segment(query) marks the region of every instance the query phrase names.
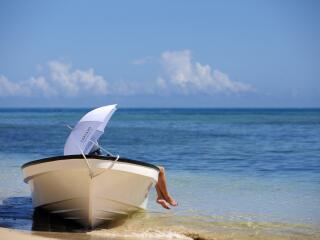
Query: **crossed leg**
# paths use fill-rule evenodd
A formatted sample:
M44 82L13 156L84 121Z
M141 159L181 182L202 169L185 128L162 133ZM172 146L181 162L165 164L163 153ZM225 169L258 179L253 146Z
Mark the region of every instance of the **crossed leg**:
M178 204L174 198L170 195L167 189L167 185L166 181L165 170L163 167L159 167L160 171L159 170L158 182L155 187L157 192L157 203L159 203L163 207L167 209L170 209L170 205L173 206L177 206Z

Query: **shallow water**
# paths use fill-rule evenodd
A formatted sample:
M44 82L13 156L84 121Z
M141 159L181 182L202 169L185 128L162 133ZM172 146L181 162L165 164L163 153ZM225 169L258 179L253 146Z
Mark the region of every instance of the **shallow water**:
M179 207L167 211L162 209L154 202L155 192L151 193L148 212L136 214L119 226L109 229L101 229L86 233L60 233L36 232L36 234L56 234L61 238L90 239L112 238L119 239L159 239L197 237L208 239L320 239L320 147L320 110L304 109L297 110L247 109L120 109L115 113L100 143L109 150L122 156L146 161L166 167L170 190L179 203ZM23 183L20 167L23 163L40 158L62 154L64 142L69 132L65 125L74 125L88 109L0 109L0 201L0 226L29 230L34 226L32 206L28 186Z

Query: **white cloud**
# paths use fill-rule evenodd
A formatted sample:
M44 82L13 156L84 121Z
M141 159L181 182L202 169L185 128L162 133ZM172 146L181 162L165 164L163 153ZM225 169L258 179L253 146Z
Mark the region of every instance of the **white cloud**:
M52 82L53 84L66 91L67 94L73 96L77 95L81 91L85 91L89 92L93 94L107 94L107 83L102 76L96 75L95 74L92 68L86 71L80 70L71 71L71 65L62 62L56 61L52 61L48 63L48 65L50 70Z
M27 96L31 95L31 92L28 86L25 82L17 83L9 81L5 76L1 75L0 76L0 97L9 96Z
M72 66L63 62L57 61L50 61L47 66L48 68L48 76L41 76L31 77L29 80L20 82L14 82L10 81L4 76L0 76L0 96L31 96L38 95L39 93L47 97L62 95L72 96L76 96L79 94L84 92L90 95L103 95L107 94L107 81L101 76L95 74L93 69L83 70L75 69L77 70L72 70Z
M211 94L217 92L243 92L252 91L253 87L247 84L235 81L230 80L227 74L223 73L218 70L212 70L209 65L203 65L198 62L193 62L192 59L191 53L188 49L183 51L168 51L164 52L161 56L162 62L170 80L166 82L177 88L184 93L197 93L199 92Z
M34 90L38 90L44 94L47 97L58 95L58 93L56 89L52 88L50 85L43 76L39 76L41 77L32 77L28 83L29 83L30 88Z

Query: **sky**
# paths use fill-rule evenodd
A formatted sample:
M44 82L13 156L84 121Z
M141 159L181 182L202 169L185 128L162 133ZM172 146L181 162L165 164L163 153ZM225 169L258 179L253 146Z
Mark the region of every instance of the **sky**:
M184 1L180 0L172 1L88 1L62 0L48 1L0 0L0 107L91 107L117 103L122 107L192 107L235 108L268 107L273 108L300 107L320 107L320 1L312 0L258 0Z

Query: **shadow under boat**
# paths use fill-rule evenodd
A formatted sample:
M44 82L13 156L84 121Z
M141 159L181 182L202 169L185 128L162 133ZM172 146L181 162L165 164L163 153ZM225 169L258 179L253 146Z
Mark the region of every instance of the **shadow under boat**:
M40 208L36 208L33 213L32 222L32 228L30 228L34 231L38 231L67 232L83 232L88 230L84 229L80 224L71 220L65 219L56 214L51 214L44 210Z
M5 199L4 199L0 205L0 227L23 230L27 230L49 232L86 232L91 229L85 228L76 222L71 220L65 219L57 214L51 214L43 209L39 208L33 208L32 203L32 199L29 197L10 197ZM111 222L106 222L97 228L111 228L122 224L126 219L118 219Z
M58 214L49 213L49 212L41 208L35 208L33 213L32 220L32 231L38 231L61 232L86 232L92 229L88 227L84 227L80 224L75 221L68 219L63 218ZM124 223L126 218L121 218L114 220L110 221L106 221L102 224L95 229L106 229L118 226Z

